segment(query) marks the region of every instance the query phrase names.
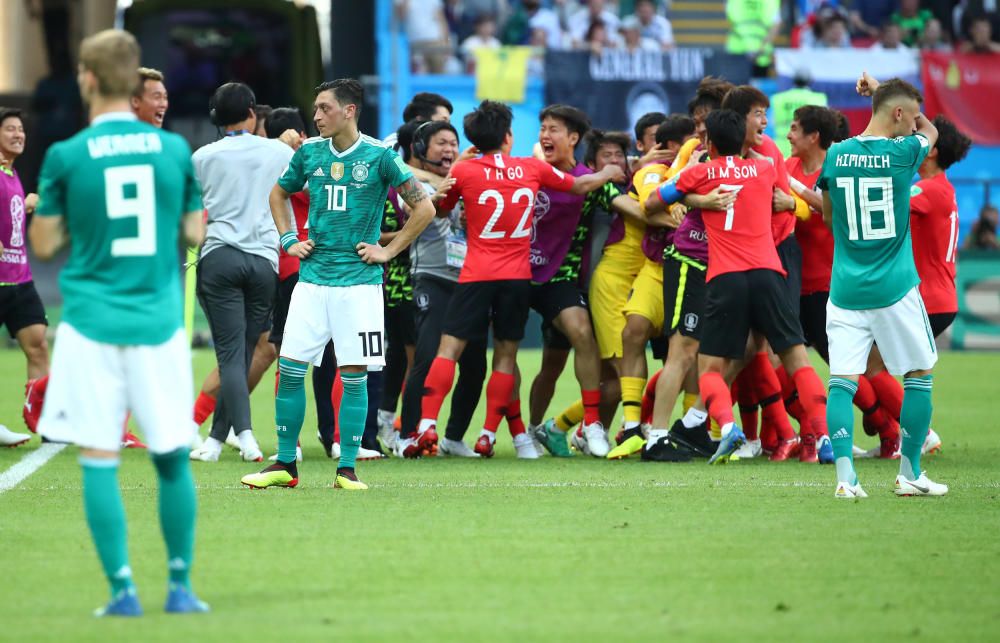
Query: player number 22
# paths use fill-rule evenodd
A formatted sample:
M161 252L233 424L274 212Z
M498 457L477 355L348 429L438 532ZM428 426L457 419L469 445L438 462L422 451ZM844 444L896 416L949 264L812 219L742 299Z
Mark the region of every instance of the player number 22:
M498 190L488 189L481 194L478 200L478 205L483 205L490 200L496 201L494 211L481 232L480 237L486 239L498 239L503 238L508 234L503 230L493 230L503 212L505 204L503 196ZM525 201L526 205L520 220L514 231L510 233L509 238L521 238L529 236L531 232L531 227L526 225L534 205L534 192L528 188L519 188L512 196L512 204L518 204Z
M150 164L110 167L104 170L105 193L106 201L105 206L108 219L136 218L136 235L129 237L123 237L112 240L110 249L111 257L148 256L156 253L156 199L153 169ZM126 187L131 193L126 197Z
M849 240L855 241L860 239L869 240L890 239L896 237L895 220L893 206L893 189L891 177L838 177L835 186L844 190ZM874 226L872 215L875 211L883 214L883 226L878 228ZM870 198L870 192L876 189L881 196L876 199ZM860 232L859 227L856 203L860 203ZM857 180L857 190L854 184ZM861 198L856 200L856 194Z

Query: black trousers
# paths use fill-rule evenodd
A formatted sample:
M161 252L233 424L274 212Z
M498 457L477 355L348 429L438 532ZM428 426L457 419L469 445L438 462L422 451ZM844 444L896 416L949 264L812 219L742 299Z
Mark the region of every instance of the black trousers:
M416 307L416 341L415 354L403 393L401 428L401 437L408 437L414 433L421 417L421 406L424 388L424 380L437 353L450 301L457 283L425 275L414 275L414 300ZM457 382L451 396L451 409L445 435L448 439L461 440L465 435L481 396L487 368L485 340L469 342L458 361L459 371Z
M327 343L321 367L313 367L312 374L313 391L317 414L317 426L321 441L332 442L337 421L332 402L331 395L336 376L337 364L332 341ZM381 450L378 445L377 436L378 427L377 422L378 401L382 395L383 373L379 371L368 372L367 386L368 396L368 408L362 442L362 447L374 450Z
M271 263L265 258L244 252L228 245L213 250L199 260L197 270L197 295L209 322L219 369L221 388L212 424L211 437L224 442L231 426L237 434L252 428L247 380L254 349L260 334L268 328L277 288L277 275Z
M407 362L406 347L415 345L415 308L412 302L405 302L385 309L385 319L387 347L383 382L383 386L379 409L395 413L407 371Z

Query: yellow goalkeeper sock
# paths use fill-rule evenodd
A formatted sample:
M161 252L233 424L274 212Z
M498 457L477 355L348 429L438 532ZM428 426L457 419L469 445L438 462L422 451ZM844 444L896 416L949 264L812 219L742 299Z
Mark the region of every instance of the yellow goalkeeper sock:
M696 405L699 399L699 395L692 393L684 393L683 397L682 408L683 408L682 417L694 406Z
M560 431L567 432L582 421L584 417L584 407L582 399L577 399L561 413L556 415L555 420L555 425Z
M641 423L641 412L642 398L646 382L646 378L636 377L620 377L624 420L626 428L637 426Z

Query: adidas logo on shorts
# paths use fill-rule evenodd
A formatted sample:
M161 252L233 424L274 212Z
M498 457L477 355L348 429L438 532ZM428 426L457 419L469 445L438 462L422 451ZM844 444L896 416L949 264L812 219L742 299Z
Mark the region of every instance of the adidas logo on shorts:
M843 426L840 429L831 436L831 439L849 439L850 435Z
M322 168L318 167L315 171L312 176L322 177L324 174Z

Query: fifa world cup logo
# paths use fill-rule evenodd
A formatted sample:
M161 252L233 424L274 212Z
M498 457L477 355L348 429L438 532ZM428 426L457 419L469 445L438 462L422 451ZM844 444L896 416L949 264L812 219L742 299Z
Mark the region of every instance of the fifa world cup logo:
M19 248L24 245L23 233L24 215L24 205L23 200L19 195L15 195L10 202L10 210L12 230L8 247Z

